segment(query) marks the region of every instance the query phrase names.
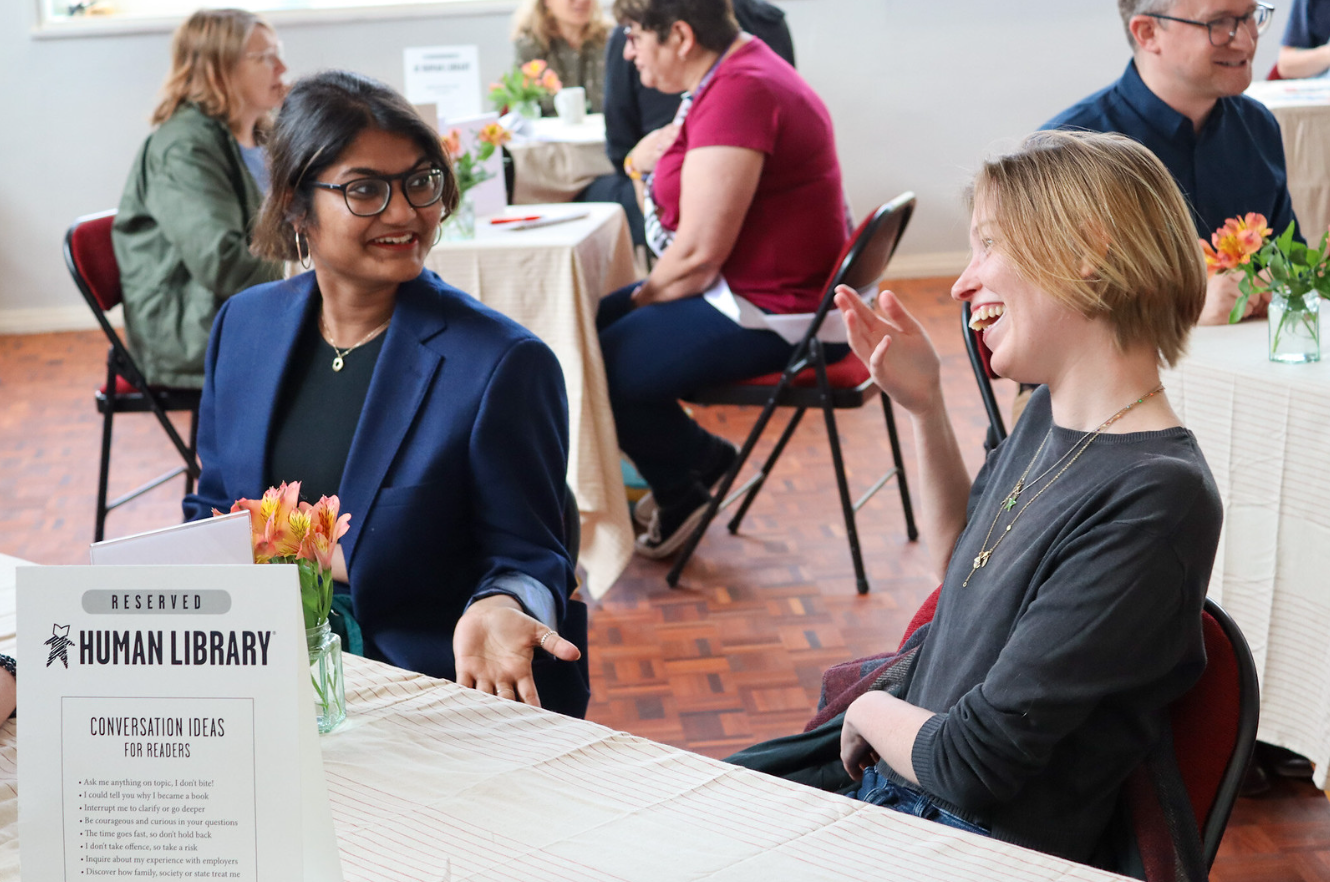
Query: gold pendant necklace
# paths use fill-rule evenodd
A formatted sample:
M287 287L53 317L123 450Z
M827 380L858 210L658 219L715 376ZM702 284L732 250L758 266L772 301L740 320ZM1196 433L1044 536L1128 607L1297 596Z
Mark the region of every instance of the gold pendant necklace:
M379 326L373 330L358 342L346 349L339 349L333 342L324 320L322 313L320 313L319 320L320 331L324 339L334 350L335 356L332 362L332 369L336 372L340 372L344 366L344 356L366 344L386 328L391 321L391 315Z
M1009 494L1000 502L981 547L979 554L974 558L971 572L963 582L962 587L967 587L970 580L978 570L985 567L993 554L1027 509L1073 465L1100 434L1128 413L1131 409L1165 390L1162 383L1149 393L1124 407L1097 427L1092 433L1088 432L1074 444L1056 462L1028 483L1033 486L1055 469L1075 451L1074 456L1030 499L1023 505L990 548L988 543L1003 512L1010 511L1015 507L1020 496L1027 486L1025 479L1043 451L1054 427L1050 427L1041 444Z

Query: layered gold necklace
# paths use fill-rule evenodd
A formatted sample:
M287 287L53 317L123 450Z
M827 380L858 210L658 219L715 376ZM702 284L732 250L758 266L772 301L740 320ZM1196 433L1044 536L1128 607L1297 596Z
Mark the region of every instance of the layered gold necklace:
M1147 394L1121 409L1075 443L1057 461L1027 484L1026 479L1041 454L1053 432L1054 426L1050 427L1037 450L1009 494L1000 502L980 551L973 561L972 569L961 587L967 587L970 580L978 570L984 568L993 554L1027 509L1073 465L1100 434L1127 414L1130 410L1163 391L1164 387L1162 383ZM1038 483L1055 469L1060 469L1018 511L990 547L989 542L1003 513L1015 508L1023 492Z

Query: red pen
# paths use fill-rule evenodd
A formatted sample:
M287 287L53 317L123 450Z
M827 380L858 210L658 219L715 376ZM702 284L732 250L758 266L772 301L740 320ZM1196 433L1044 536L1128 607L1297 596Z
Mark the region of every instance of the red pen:
M533 216L496 218L491 220L490 224L501 224L521 222L529 222L539 220L543 217L540 214Z

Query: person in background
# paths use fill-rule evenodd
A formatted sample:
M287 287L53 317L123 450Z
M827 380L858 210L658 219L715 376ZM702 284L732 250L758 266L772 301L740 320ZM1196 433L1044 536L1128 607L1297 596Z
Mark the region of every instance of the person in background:
M186 520L196 520L283 482L299 481L308 501L335 494L352 519L332 568L363 635L366 656L504 697L582 716L589 697L576 644L559 636L569 619L574 576L566 539L568 416L562 372L551 350L534 335L423 269L424 260L459 196L456 180L436 133L399 94L362 75L333 70L299 80L287 98L269 141L273 185L256 228L255 248L273 261L296 260L313 271L248 290L224 303L214 322L199 418L198 448L202 469L197 491L183 502Z
M128 341L149 383L194 389L202 386L204 355L214 315L222 302L245 287L282 277L282 264L254 256L250 251L250 231L262 199L260 183L265 177L263 149L271 112L281 105L286 91L281 47L271 26L253 14L236 8L197 11L178 28L172 41L172 67L151 120L155 128L134 160L112 231L113 248L119 265Z
M599 0L525 0L514 14L513 38L517 63L523 64L536 59L543 59L559 78L563 86L585 88L589 113L600 113L603 105L605 66L605 48L611 25L602 12ZM546 97L542 102L542 113L547 116L554 115L553 97Z
M1242 94L1252 81L1252 64L1260 34L1269 26L1274 8L1251 0L1117 0L1133 56L1120 80L1055 116L1042 127L1122 133L1144 144L1161 159L1189 202L1198 237L1206 240L1230 218L1253 212L1263 214L1278 235L1295 219L1288 188L1284 153L1279 124L1264 105ZM1200 324L1224 324L1239 295L1237 273L1222 273L1211 277ZM1263 314L1269 295L1248 300L1248 314Z
M644 86L633 61L625 57L626 28L615 28L610 36L605 55L605 96L604 107L607 155L616 173L600 177L579 194L576 201L595 202L618 202L624 207L635 246L645 244L643 219L631 179L624 169L625 159L650 135L637 156L644 166L650 167L644 157L650 154L654 163L676 132L670 125L679 109L681 95ZM760 39L793 67L795 63L792 39L783 11L765 0L733 0L733 11L741 29Z
M658 558L674 553L704 513L712 487L736 459L734 446L697 426L677 400L698 387L750 378L785 367L793 346L773 331L741 326L700 296L720 281L763 311L777 313L812 312L820 302L825 282L847 238L839 168L831 119L823 102L793 68L762 41L740 30L728 0L617 0L614 14L628 26L626 50L647 88L690 94L676 135L653 168L647 212L650 246L660 256L646 279L603 298L596 318L619 442L653 491L647 533L638 539L637 553Z
M1289 17L1277 62L1278 73L1282 78L1295 79L1325 76L1330 69L1330 0L1292 0L1289 10Z

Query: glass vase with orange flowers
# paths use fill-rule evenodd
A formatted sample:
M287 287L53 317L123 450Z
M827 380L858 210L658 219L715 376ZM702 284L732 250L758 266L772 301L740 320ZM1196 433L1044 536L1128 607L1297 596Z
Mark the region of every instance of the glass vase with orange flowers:
M452 241L473 239L475 235L475 212L474 203L469 194L474 187L496 175L484 165L494 156L495 151L511 140L511 132L498 123L488 123L474 135L474 143L467 147L463 142L463 135L457 128L439 138L444 150L451 158L460 196L458 207L444 223L442 234L443 239Z
M557 93L562 87L560 79L544 60L536 59L517 67L501 76L499 80L491 84L489 92L490 102L499 113L516 112L528 119L538 119L541 115L540 102L546 97Z
M1229 316L1229 323L1241 321L1249 299L1266 290L1270 292L1269 321L1269 359L1276 362L1299 363L1320 361L1319 306L1321 297L1330 297L1330 256L1326 250L1330 232L1322 235L1319 245L1314 248L1294 239L1295 226L1293 222L1276 238L1263 215L1250 213L1244 217L1231 219L1212 235L1210 243L1202 243L1209 274L1237 272L1243 275L1239 282L1239 296Z
M350 514L340 514L338 497L321 497L315 504L299 501L300 481L268 489L259 500L239 499L233 505L230 512L249 511L251 519L251 536L255 563L291 564L297 567L319 732L329 732L345 719L346 710L340 639L331 629L329 621L333 591L332 565L339 540L349 528ZM214 516L223 513L214 509Z

